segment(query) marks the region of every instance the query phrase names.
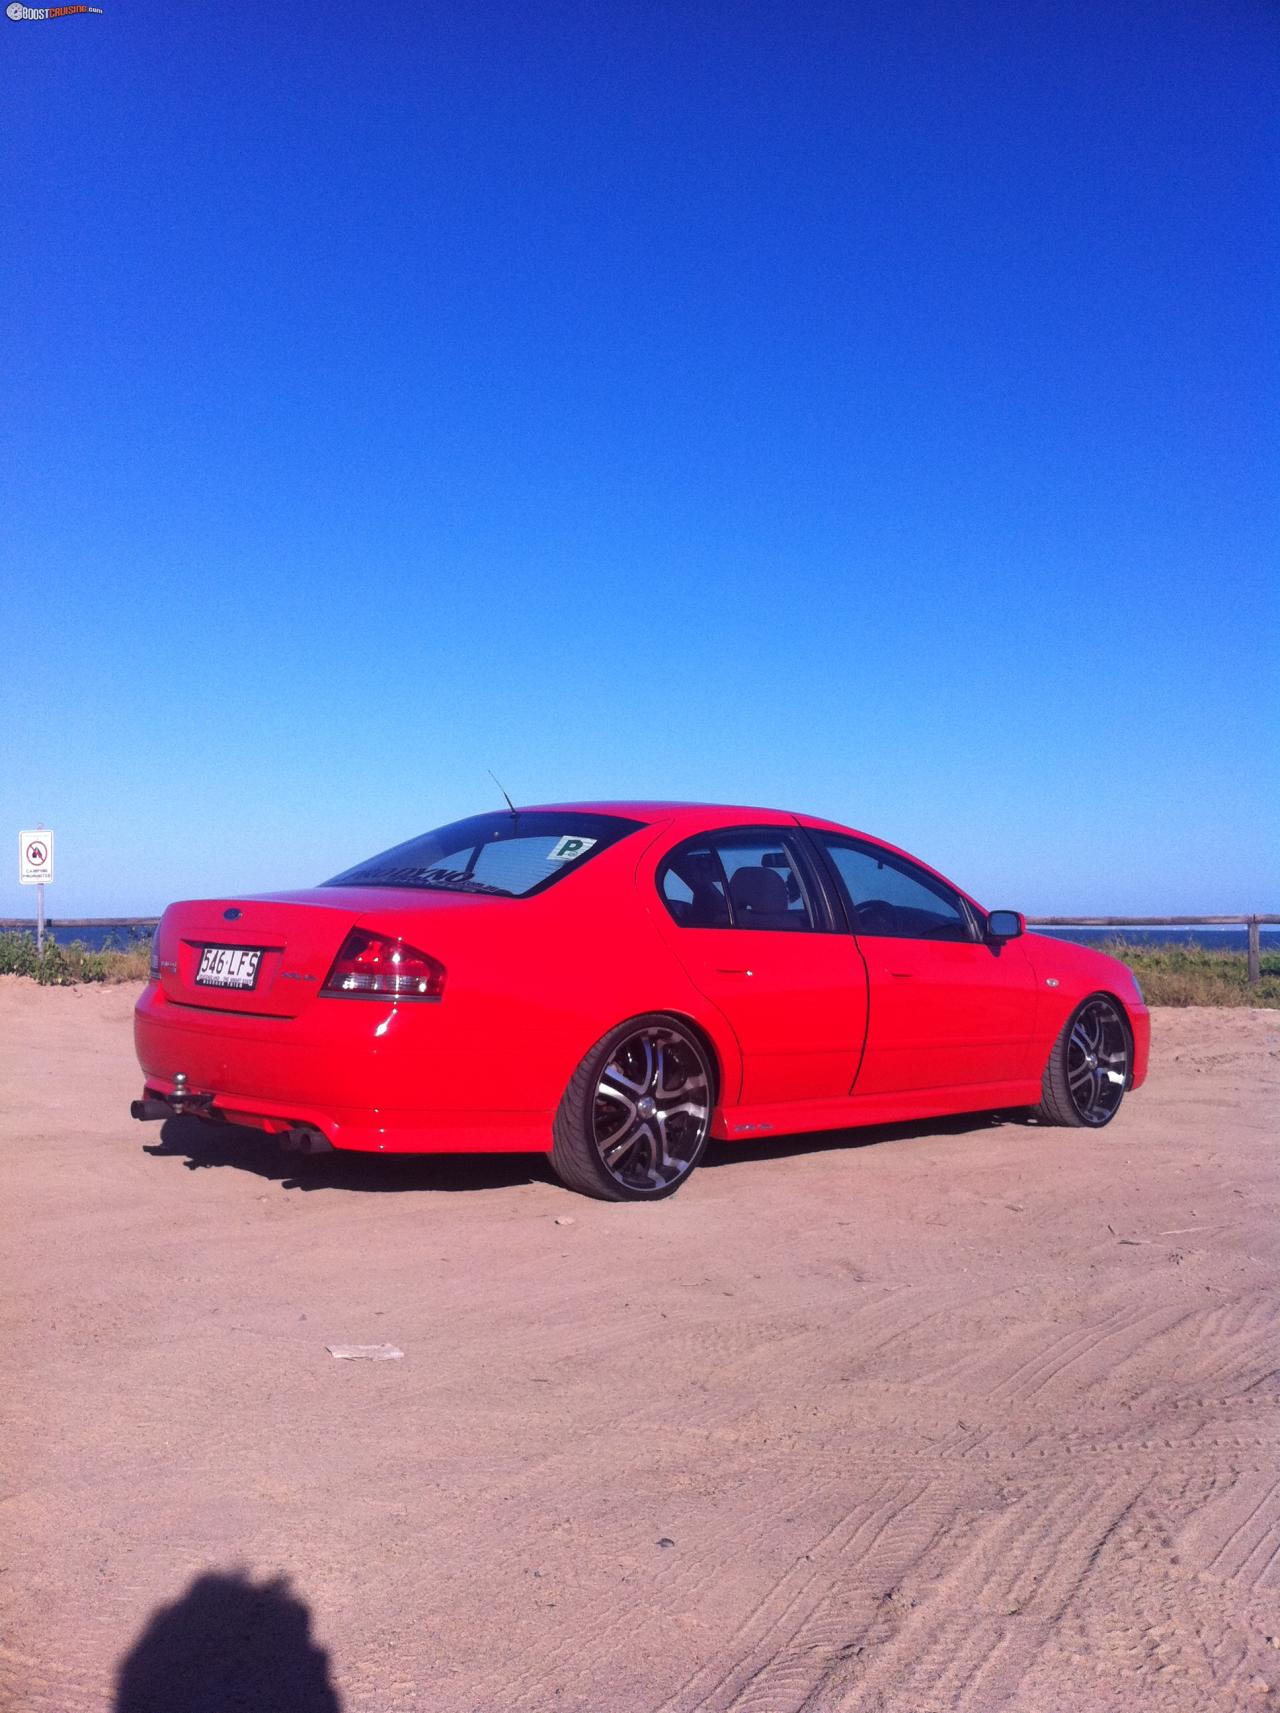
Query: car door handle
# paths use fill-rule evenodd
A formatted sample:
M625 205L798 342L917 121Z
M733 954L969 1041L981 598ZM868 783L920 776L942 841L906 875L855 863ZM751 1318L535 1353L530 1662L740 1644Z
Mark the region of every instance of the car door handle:
M913 972L907 971L891 971L890 973L893 979L913 979Z
M746 976L749 977L753 975L753 970L746 968L730 968L717 966L717 973Z

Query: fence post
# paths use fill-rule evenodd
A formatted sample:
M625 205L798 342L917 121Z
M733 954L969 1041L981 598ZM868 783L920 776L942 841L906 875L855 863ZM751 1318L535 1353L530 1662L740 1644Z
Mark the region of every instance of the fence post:
M1248 919L1248 968L1247 979L1250 986L1259 985L1261 975L1260 964L1260 932L1258 919L1256 915Z

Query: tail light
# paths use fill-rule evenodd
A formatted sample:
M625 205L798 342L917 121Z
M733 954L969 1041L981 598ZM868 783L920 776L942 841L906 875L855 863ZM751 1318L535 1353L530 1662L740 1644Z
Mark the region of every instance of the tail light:
M389 997L400 999L438 999L442 993L447 970L437 960L399 940L355 928L348 934L323 984L321 992L330 995Z
M148 980L152 982L160 981L161 975L161 967L156 938L154 932L150 943L149 958L149 967Z

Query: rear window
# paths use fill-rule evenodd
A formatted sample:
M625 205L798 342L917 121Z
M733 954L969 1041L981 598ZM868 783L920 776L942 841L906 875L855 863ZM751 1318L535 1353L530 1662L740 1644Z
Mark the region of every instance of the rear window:
M480 815L428 832L373 857L323 883L328 886L361 886L440 890L522 898L544 890L643 824L623 817L590 813L516 810Z

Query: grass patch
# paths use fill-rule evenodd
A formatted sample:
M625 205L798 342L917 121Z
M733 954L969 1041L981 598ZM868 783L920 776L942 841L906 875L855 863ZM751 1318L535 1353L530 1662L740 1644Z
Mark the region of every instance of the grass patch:
M37 952L35 935L22 931L0 932L0 973L28 976L41 985L71 985L79 983L115 983L145 981L149 971L150 939L137 939L95 951L81 941L72 941L63 947L47 932L42 952Z
M1127 964L1137 976L1149 1006L1238 1006L1280 1008L1280 952L1264 951L1261 956L1261 981L1251 988L1247 981L1247 954L1243 951L1210 948L1197 944L1137 945L1118 937L1099 948Z

